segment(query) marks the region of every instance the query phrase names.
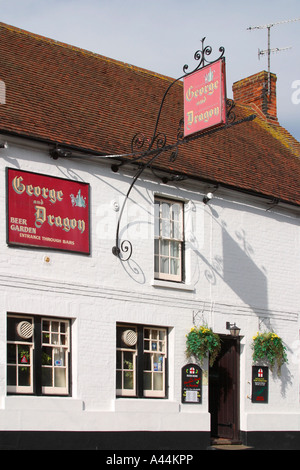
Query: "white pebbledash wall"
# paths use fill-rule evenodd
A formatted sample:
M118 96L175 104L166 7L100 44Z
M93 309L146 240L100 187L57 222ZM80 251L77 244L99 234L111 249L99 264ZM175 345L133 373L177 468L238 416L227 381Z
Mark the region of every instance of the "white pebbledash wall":
M0 431L16 430L105 431L209 431L207 360L204 364L203 403L196 405L181 405L181 368L185 363L185 336L193 325L205 323L218 333L227 335L226 322L236 323L241 329L240 390L240 430L245 431L300 430L299 389L299 310L300 300L299 277L300 256L299 243L299 209L279 206L270 209L269 200L219 188L210 203L204 206L202 199L209 186L190 180L175 185L163 185L146 171L133 189L122 219L121 237L132 241L133 255L128 262L122 263L112 253L120 206L132 180L133 170L128 164L116 174L111 171L110 160L100 159L96 162L85 160L50 159L48 146L31 141L5 137L9 148L0 150L0 207L2 218L0 235ZM91 256L49 250L9 247L6 243L6 204L5 167L15 168L89 183L91 190ZM72 398L46 397L6 396L6 316L8 311L72 319ZM115 358L117 321L169 327L169 355L168 400L115 399ZM154 194L185 200L186 282L181 285L154 280L153 272ZM283 367L281 377L270 374L269 403L254 405L249 398L251 394L252 337L258 331L273 330L282 337L288 349L289 364Z

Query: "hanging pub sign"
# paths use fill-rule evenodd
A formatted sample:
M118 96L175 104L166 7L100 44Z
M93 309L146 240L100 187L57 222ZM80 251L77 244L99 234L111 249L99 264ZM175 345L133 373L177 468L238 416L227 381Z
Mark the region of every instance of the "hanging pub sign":
M196 364L189 363L182 368L182 403L198 404L202 403L202 369Z
M89 197L89 184L16 169L7 168L7 244L12 245L27 246L76 252L90 254Z
M184 78L184 135L186 136L210 128L224 124L226 121L226 96L225 73L225 58L208 65L189 75Z
M256 366L252 366L252 403L268 403L268 367Z

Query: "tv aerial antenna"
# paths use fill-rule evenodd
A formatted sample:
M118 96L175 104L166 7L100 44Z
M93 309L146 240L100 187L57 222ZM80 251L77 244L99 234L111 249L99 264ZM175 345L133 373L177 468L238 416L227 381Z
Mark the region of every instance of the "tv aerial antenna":
M258 49L258 59L262 55L268 54L268 95L270 95L271 89L270 77L271 73L270 68L271 57L271 53L282 52L280 51L286 50L291 48L291 46L282 48L275 48L271 49L270 40L271 32L271 28L275 26L280 24L289 23L293 22L300 21L300 18L295 18L297 19L286 20L268 24L257 26L252 27L248 27L247 30L262 29L268 29L268 49L266 50L262 50Z

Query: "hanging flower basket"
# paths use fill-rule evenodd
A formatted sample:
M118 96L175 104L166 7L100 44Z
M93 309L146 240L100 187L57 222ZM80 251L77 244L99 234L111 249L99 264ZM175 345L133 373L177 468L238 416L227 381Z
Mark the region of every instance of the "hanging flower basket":
M199 360L202 365L202 363L204 358L209 357L209 362L210 366L212 366L221 348L221 344L220 339L218 334L214 333L211 329L204 326L200 326L199 328L193 327L190 332L186 336L186 353L187 357L193 356Z
M265 332L257 335L253 337L252 350L253 348L253 361L256 362L262 360L267 360L270 365L270 369L273 371L275 365L277 362L277 372L279 376L281 372L281 368L283 364L288 362L286 351L286 348L283 344L282 339L278 335L273 332Z

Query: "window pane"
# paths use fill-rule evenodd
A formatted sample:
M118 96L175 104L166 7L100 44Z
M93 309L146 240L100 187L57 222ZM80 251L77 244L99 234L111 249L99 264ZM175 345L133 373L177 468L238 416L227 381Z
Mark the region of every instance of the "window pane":
M118 351L117 349L116 364L117 369L121 369L122 367L122 355L121 351Z
M180 266L179 265L179 260L175 259L171 259L170 263L171 267L171 274L178 275L179 273Z
M179 223L175 222L172 222L172 238L177 239L181 239L181 232Z
M42 386L47 387L52 387L52 368L44 367L42 369Z
M144 384L144 390L152 390L152 373L144 372L144 381L143 386Z
M53 334L51 334L51 344L59 344L59 335L55 333Z
M150 334L151 330L147 328L144 328L144 338L148 338L148 339L150 338Z
M57 366L65 366L65 350L62 348L54 348L54 365Z
M55 321L52 321L52 332L58 332L59 330L59 322Z
M133 368L133 353L129 352L124 352L124 362L123 367L124 369L128 369L132 370Z
M30 364L30 346L22 345L18 345L18 363L21 364Z
M43 344L47 344L50 343L50 334L48 333L43 333L42 340Z
M118 389L122 389L122 373L121 371L117 371L116 374L116 388Z
M156 371L162 372L163 370L163 357L161 355L155 354L153 356L153 370Z
M123 375L124 381L124 389L131 390L134 388L133 381L133 372L126 371L125 373L124 371L124 377Z
M169 238L170 238L171 226L170 220L168 219L163 219L162 222L162 234L161 232L162 237Z
M180 246L179 242L175 242L173 241L171 242L170 243L170 253L171 257L175 257L178 258L179 256L180 250Z
M151 355L149 354L144 354L144 370L148 370L151 371Z
M153 389L156 390L163 390L163 374L159 373L154 373L153 376Z
M52 366L52 348L50 347L43 347L42 350L42 365Z
M163 240L161 242L161 255L168 256L169 256L169 241Z
M176 204L172 204L172 218L174 221L178 221L179 219L180 214L181 210L181 206L177 203Z
M7 360L8 364L16 364L16 345L14 344L8 344L7 347Z
M159 330L159 339L161 340L165 340L165 332L163 330Z
M161 257L161 272L164 273L168 274L169 272L169 258L165 258Z
M161 207L162 211L161 209L162 218L167 219L171 218L170 217L170 204L166 202L162 202L161 205Z
M29 386L31 385L30 380L30 367L25 367L23 366L18 368L19 377L18 378L18 385L21 386Z
M54 371L54 386L57 387L66 387L66 369L64 368L55 368Z
M16 386L16 367L12 366L8 366L7 369L7 385L10 386Z

